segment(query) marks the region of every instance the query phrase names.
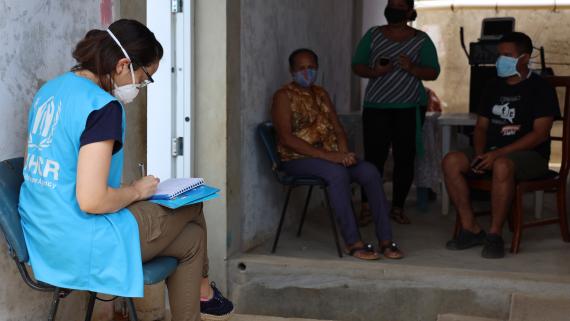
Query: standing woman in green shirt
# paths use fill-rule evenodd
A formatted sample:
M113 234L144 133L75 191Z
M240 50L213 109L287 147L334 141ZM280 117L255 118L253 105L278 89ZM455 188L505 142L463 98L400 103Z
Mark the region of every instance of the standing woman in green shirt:
M411 27L407 24L418 16L414 8L414 0L389 0L385 12L388 25L371 27L360 41L352 61L352 69L358 76L369 79L364 98L363 128L365 159L376 165L380 173L384 173L384 166L391 145L394 159L393 194L391 216L398 224L410 224L410 219L404 215L403 207L414 177L414 164L416 152L423 157L423 147L421 143L421 125L423 116L422 107L427 105L427 94L422 82L437 79L440 69L434 44L426 33ZM366 211L366 200L364 199L363 210Z

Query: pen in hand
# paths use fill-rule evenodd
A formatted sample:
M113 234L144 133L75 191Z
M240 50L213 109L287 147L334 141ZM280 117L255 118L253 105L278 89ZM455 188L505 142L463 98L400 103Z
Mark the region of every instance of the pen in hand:
M140 170L141 178L133 182L133 186L139 194L137 200L148 200L151 196L155 194L158 185L161 180L154 176L153 175L147 176L145 170L144 162L139 162L138 166Z

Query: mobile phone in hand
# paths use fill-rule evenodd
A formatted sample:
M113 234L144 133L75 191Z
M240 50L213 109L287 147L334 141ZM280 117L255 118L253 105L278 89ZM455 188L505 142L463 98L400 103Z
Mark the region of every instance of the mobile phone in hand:
M379 61L379 63L381 66L385 66L389 64L390 63L390 59L385 57L381 57Z
M478 165L482 162L482 159L480 158L476 158L476 159L472 161L471 165L471 169L474 170L475 170Z

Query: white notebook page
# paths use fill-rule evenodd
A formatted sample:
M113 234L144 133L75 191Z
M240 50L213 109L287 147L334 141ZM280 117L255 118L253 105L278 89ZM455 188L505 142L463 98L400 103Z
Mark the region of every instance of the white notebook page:
M166 195L170 198L173 198L185 192L200 186L204 184L204 178L171 178L159 183L155 195Z

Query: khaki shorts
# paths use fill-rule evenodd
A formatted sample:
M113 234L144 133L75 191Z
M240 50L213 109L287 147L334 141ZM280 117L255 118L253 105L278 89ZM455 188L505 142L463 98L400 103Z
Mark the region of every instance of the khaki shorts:
M549 174L548 160L535 151L529 150L525 151L517 151L506 155L505 157L513 162L515 166L515 179L518 181L532 180L542 178ZM465 154L470 162L474 159L475 153L473 148L467 148L459 151Z

